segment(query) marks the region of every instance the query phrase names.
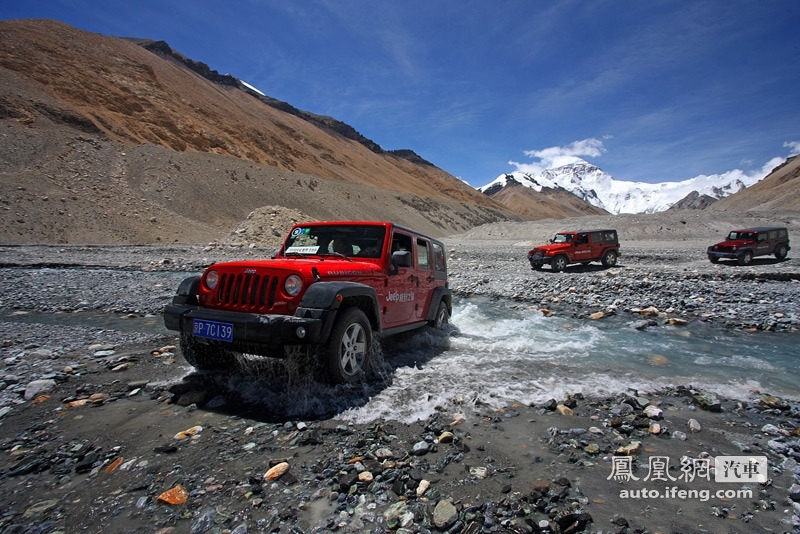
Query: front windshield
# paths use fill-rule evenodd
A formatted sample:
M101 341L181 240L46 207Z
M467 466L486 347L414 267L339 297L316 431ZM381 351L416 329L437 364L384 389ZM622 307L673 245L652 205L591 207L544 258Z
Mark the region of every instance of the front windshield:
M349 257L380 258L383 246L386 228L381 226L347 225L310 225L295 227L286 241L284 247L283 255L335 255Z
M556 234L554 240L553 238L553 243L564 243L571 242L573 238L573 234Z
M728 240L747 239L752 239L753 237L752 233L748 232L741 232L731 231L728 237Z

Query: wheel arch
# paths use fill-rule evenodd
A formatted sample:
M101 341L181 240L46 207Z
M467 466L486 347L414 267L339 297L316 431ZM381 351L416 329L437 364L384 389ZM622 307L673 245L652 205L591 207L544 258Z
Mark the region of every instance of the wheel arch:
M426 317L426 321L432 321L435 319L439 306L440 302L444 302L448 309L448 313L452 316L452 292L449 288L441 287L436 287L432 293Z
M334 310L335 313L330 314L331 318L325 328L325 338L327 338L338 310L354 306L360 308L366 315L373 330L379 332L381 328L377 291L370 286L361 283L345 281L334 281L332 282L318 282L311 285L302 298L299 308Z
M176 294L173 298L172 304L186 304L197 305L198 303L197 296L199 292L199 288L201 277L200 275L193 275L182 280L177 289Z

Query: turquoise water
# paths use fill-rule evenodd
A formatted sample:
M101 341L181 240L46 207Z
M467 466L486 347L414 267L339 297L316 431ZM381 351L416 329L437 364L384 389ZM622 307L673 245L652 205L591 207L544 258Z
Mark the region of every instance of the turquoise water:
M685 326L658 326L639 331L632 326L639 319L624 314L597 320L545 317L538 309L521 307L515 303L482 299L460 299L454 306L451 331L447 336L427 329L399 342L393 341L384 348L385 357L394 367L391 384L370 399L364 406L346 411L343 417L360 421L394 419L408 422L426 417L435 411L470 412L478 405L502 407L514 402L541 403L551 398L562 401L568 394L613 395L633 389L648 392L667 386L690 385L731 398L746 400L761 392L800 400L800 334L732 331L697 321Z
M735 399L749 400L759 391L800 401L800 333L749 332L725 329L697 321L683 327L659 326L640 331L632 326L640 319L624 314L598 320L546 317L535 307L528 308L512 301L494 301L484 298L457 299L449 331L426 329L388 339L383 343L381 373L385 380L354 387L332 387L305 379L289 386L284 372L256 376L240 375L227 378L229 388L278 417L314 418L335 416L360 422L392 419L407 422L424 419L436 412L468 415L487 406L499 408L514 402L536 404L578 393L591 396L614 395L634 389L648 392L667 386L689 385ZM73 326L97 326L112 330L166 334L161 317L126 317L96 312L52 314L10 312L2 314L3 320ZM192 372L187 364L183 372Z

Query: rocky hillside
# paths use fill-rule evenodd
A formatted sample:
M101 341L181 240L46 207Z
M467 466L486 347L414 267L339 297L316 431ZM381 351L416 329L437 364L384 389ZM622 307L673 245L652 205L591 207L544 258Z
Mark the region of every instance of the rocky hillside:
M491 188L483 192L489 197L528 220L557 219L568 217L578 217L584 215L594 215L607 214L608 212L583 200L576 195L562 188L550 188L544 187L538 192L517 182L511 178L504 187Z
M752 186L729 197L719 200L708 208L713 211L752 211L775 210L800 210L800 156L794 156L776 168L765 178Z
M166 44L100 36L49 20L0 21L0 243L104 243L201 242L223 240L256 209L277 205L317 219L389 219L439 236L460 232L484 223L522 218L409 150L387 151L337 120L304 112L250 91L231 76L223 76L172 51Z

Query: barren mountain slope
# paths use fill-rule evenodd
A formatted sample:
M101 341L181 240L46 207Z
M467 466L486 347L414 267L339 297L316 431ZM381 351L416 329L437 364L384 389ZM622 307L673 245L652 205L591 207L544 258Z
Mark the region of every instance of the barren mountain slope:
M529 220L537 220L551 218L579 217L585 215L597 215L608 214L605 210L592 205L566 190L543 188L540 193L531 188L520 185L510 185L500 189L497 193L490 195L492 199Z
M125 243L138 244L162 242L202 243L223 239L255 210L265 206L281 206L302 212L312 219L388 219L437 236L457 233L483 223L507 219L509 214L493 208L444 198L428 197L292 172L228 156L176 151L150 144L123 147L101 135L84 134L41 117L36 130L12 120L0 121L0 243Z
M0 21L0 218L0 242L121 242L140 243L162 241L198 242L219 239L260 206L282 205L318 218L387 218L441 235L492 221L519 217L435 166L371 150L365 145L267 105L237 87L216 84L189 69L171 57L157 55L128 40L87 33L50 20Z
M714 211L777 210L800 210L800 156L794 156L773 170L767 177L748 188L716 202L707 209Z

